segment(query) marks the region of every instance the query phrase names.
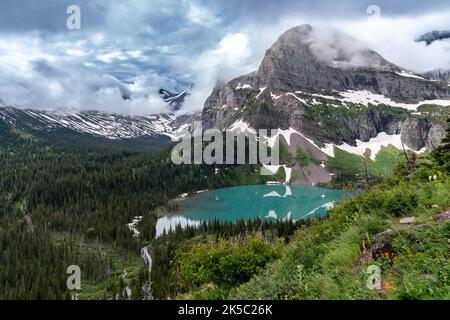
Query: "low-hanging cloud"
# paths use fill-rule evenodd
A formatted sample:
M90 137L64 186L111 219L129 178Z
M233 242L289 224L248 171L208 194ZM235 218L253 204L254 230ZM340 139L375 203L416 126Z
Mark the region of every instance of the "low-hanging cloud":
M112 112L135 114L146 114L168 112L168 106L159 98L159 89L180 90L193 83L191 95L187 97L182 112L192 112L200 110L214 86L246 73L256 70L267 49L286 30L297 25L308 23L320 30L332 28L342 31L361 42L361 47L368 47L375 50L388 60L404 68L417 72L450 68L450 41L439 41L428 45L413 41L420 35L429 31L450 29L450 6L449 2L397 1L394 7L390 1L378 1L381 11L381 19L368 19L366 9L371 1L341 1L337 9L334 1L325 0L312 6L309 2L284 0L276 6L270 1L250 1L207 2L202 0L156 1L133 0L127 1L112 0L107 2L78 0L84 18L81 30L72 32L65 29L65 7L70 1L43 0L29 8L29 1L18 0L8 7L9 0L5 0L0 7L0 26L0 99L9 104L25 107L53 109L59 108L94 109ZM346 37L341 39L348 48L348 54L354 64L366 64L357 53L360 47L352 47L353 42ZM331 60L342 54L330 49L335 38L332 32L327 31L322 34L328 41L328 49L319 48ZM55 18L46 23L42 15L50 11ZM20 19L26 19L26 23L20 24Z

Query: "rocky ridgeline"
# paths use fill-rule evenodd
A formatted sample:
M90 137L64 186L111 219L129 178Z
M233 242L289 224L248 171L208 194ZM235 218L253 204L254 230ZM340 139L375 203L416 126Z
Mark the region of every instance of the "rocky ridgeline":
M417 150L424 148L430 149L439 144L444 132L444 121L430 117L420 117L417 111L419 105L428 101L432 104L437 100L450 100L450 88L446 83L439 81L431 81L402 69L347 35L335 31L315 29L308 25L303 25L291 29L282 35L267 52L258 70L250 74L236 78L224 85L216 87L205 103L202 114L203 128L228 128L235 122L242 119L255 128L277 128L286 129L291 127L301 132L318 143L347 143L354 146L356 139L367 141L382 132L392 135L401 133L403 142L412 149ZM366 108L360 108L362 103L343 99L342 93L349 93L355 95L368 94ZM333 118L332 123L327 123L324 113ZM339 107L344 106L348 110L335 110L329 106ZM374 107L382 103L394 108ZM374 106L367 107L369 102Z

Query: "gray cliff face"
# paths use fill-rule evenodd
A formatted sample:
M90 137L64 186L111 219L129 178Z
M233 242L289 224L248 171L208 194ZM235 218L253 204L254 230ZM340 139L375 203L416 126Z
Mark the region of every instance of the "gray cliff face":
M375 70L395 71L400 69L385 60L376 53L368 49L356 48L347 51L344 47L335 47L342 42L352 42L347 38L342 40L343 34L332 34L330 39L326 39L322 42L317 38L320 38L319 31L315 32L309 24L291 29L282 35L277 41L266 53L257 74L260 86L269 86L275 89L289 90L301 88L304 90L313 92L325 89L344 90L377 86L377 80L371 72L370 66ZM360 69L361 62L363 67L368 70Z
M363 106L356 103L344 102L340 93L351 91L364 91L383 96L395 103L417 104L427 100L450 100L450 87L445 83L438 81L430 81L408 72L391 63L374 51L364 47L354 39L334 31L313 29L310 25L303 25L292 29L283 34L267 52L258 70L254 73L237 78L222 86L215 88L205 103L202 115L203 127L225 129L241 118L255 128L278 128L285 129L292 127L298 130L317 143L331 143L340 144L344 142L354 146L356 139L367 141L383 131L389 134L402 134L403 141L411 148L418 150L438 145L443 135L444 126L441 120L430 119L421 117L410 110L390 106L384 101Z
M441 81L447 84L450 84L450 70L446 70L438 69L439 70L435 70L427 72L423 75L426 79L431 80L437 81Z
M230 117L233 113L235 108L239 108L247 104L254 93L246 89L236 89L239 85L248 84L255 86L255 73L237 78L222 86L214 88L211 94L206 100L202 114L203 127L206 129L211 128L217 128L222 129L226 128Z
M445 134L445 125L441 122L434 122L428 119L407 118L402 126L402 134L403 142L411 148L418 150L425 148L429 150L434 148L440 144L442 139Z

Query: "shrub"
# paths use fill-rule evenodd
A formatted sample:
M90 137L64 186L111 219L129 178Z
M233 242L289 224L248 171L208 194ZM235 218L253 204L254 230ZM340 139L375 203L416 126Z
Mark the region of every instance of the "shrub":
M181 248L176 252L173 272L177 278L174 282L178 285L177 291L181 293L185 293L195 289L199 292L205 292L204 298L220 295L225 295L231 288L236 286L249 280L251 276L261 271L269 262L274 260L279 257L277 245L266 243L261 236L247 236L244 240L236 241L219 239L218 242L212 240L202 243L198 243L191 245L187 248Z
M383 201L383 210L385 214L391 215L397 217L403 215L412 211L417 207L418 203L418 195L413 191L406 187L401 186L396 188L389 192L386 192L385 197Z

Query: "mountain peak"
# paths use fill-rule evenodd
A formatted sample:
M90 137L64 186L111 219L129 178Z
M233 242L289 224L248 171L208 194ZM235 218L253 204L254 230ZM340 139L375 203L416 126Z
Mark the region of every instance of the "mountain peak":
M313 32L313 28L311 25L307 24L303 24L292 28L283 33L279 38L277 42L281 41L290 42L294 41L292 40L296 40L308 37Z
M293 28L283 33L266 53L258 70L252 81L253 85L258 88L266 87L275 91L292 91L301 90L312 93L327 91L367 90L373 93L385 95L395 101L412 103L416 101L432 99L445 99L449 97L450 93L447 87L433 85L417 75L404 70L387 60L375 51L369 48L362 42L342 32L327 28L316 28L309 25L302 25Z
M368 48L361 42L339 31L325 28L314 28L309 25L300 25L289 30L282 34L267 52L258 71L258 75L264 82L272 83L276 88L283 82L289 82L296 87L322 89L336 88L337 83L324 83L325 77L331 73L338 73L332 69L369 69L375 71L384 71L401 72L400 68L385 59L375 51Z
M290 29L280 36L279 38L267 52L267 54L290 49L302 54L298 58L306 58L305 55L311 54L316 60L334 67L362 67L379 69L384 70L399 70L399 68L388 61L375 51L369 48L363 43L352 37L342 32L328 28L313 28L311 25L305 24ZM302 48L305 52L299 52Z
M339 31L302 25L290 29L281 35L278 39L267 51L257 72L239 77L220 87L216 87L206 101L202 114L203 128L229 128L237 121L244 121L254 128L280 128L286 130L293 128L315 141L325 143L357 145L357 140L367 142L381 134L396 135L400 134L406 145L417 151L440 143L440 133L444 131L443 126L439 119L434 123L420 118L419 107L424 104L434 104L446 108L450 103L450 87L445 83L429 80L400 68L387 60L361 42ZM391 112L389 107L397 108L397 112Z

